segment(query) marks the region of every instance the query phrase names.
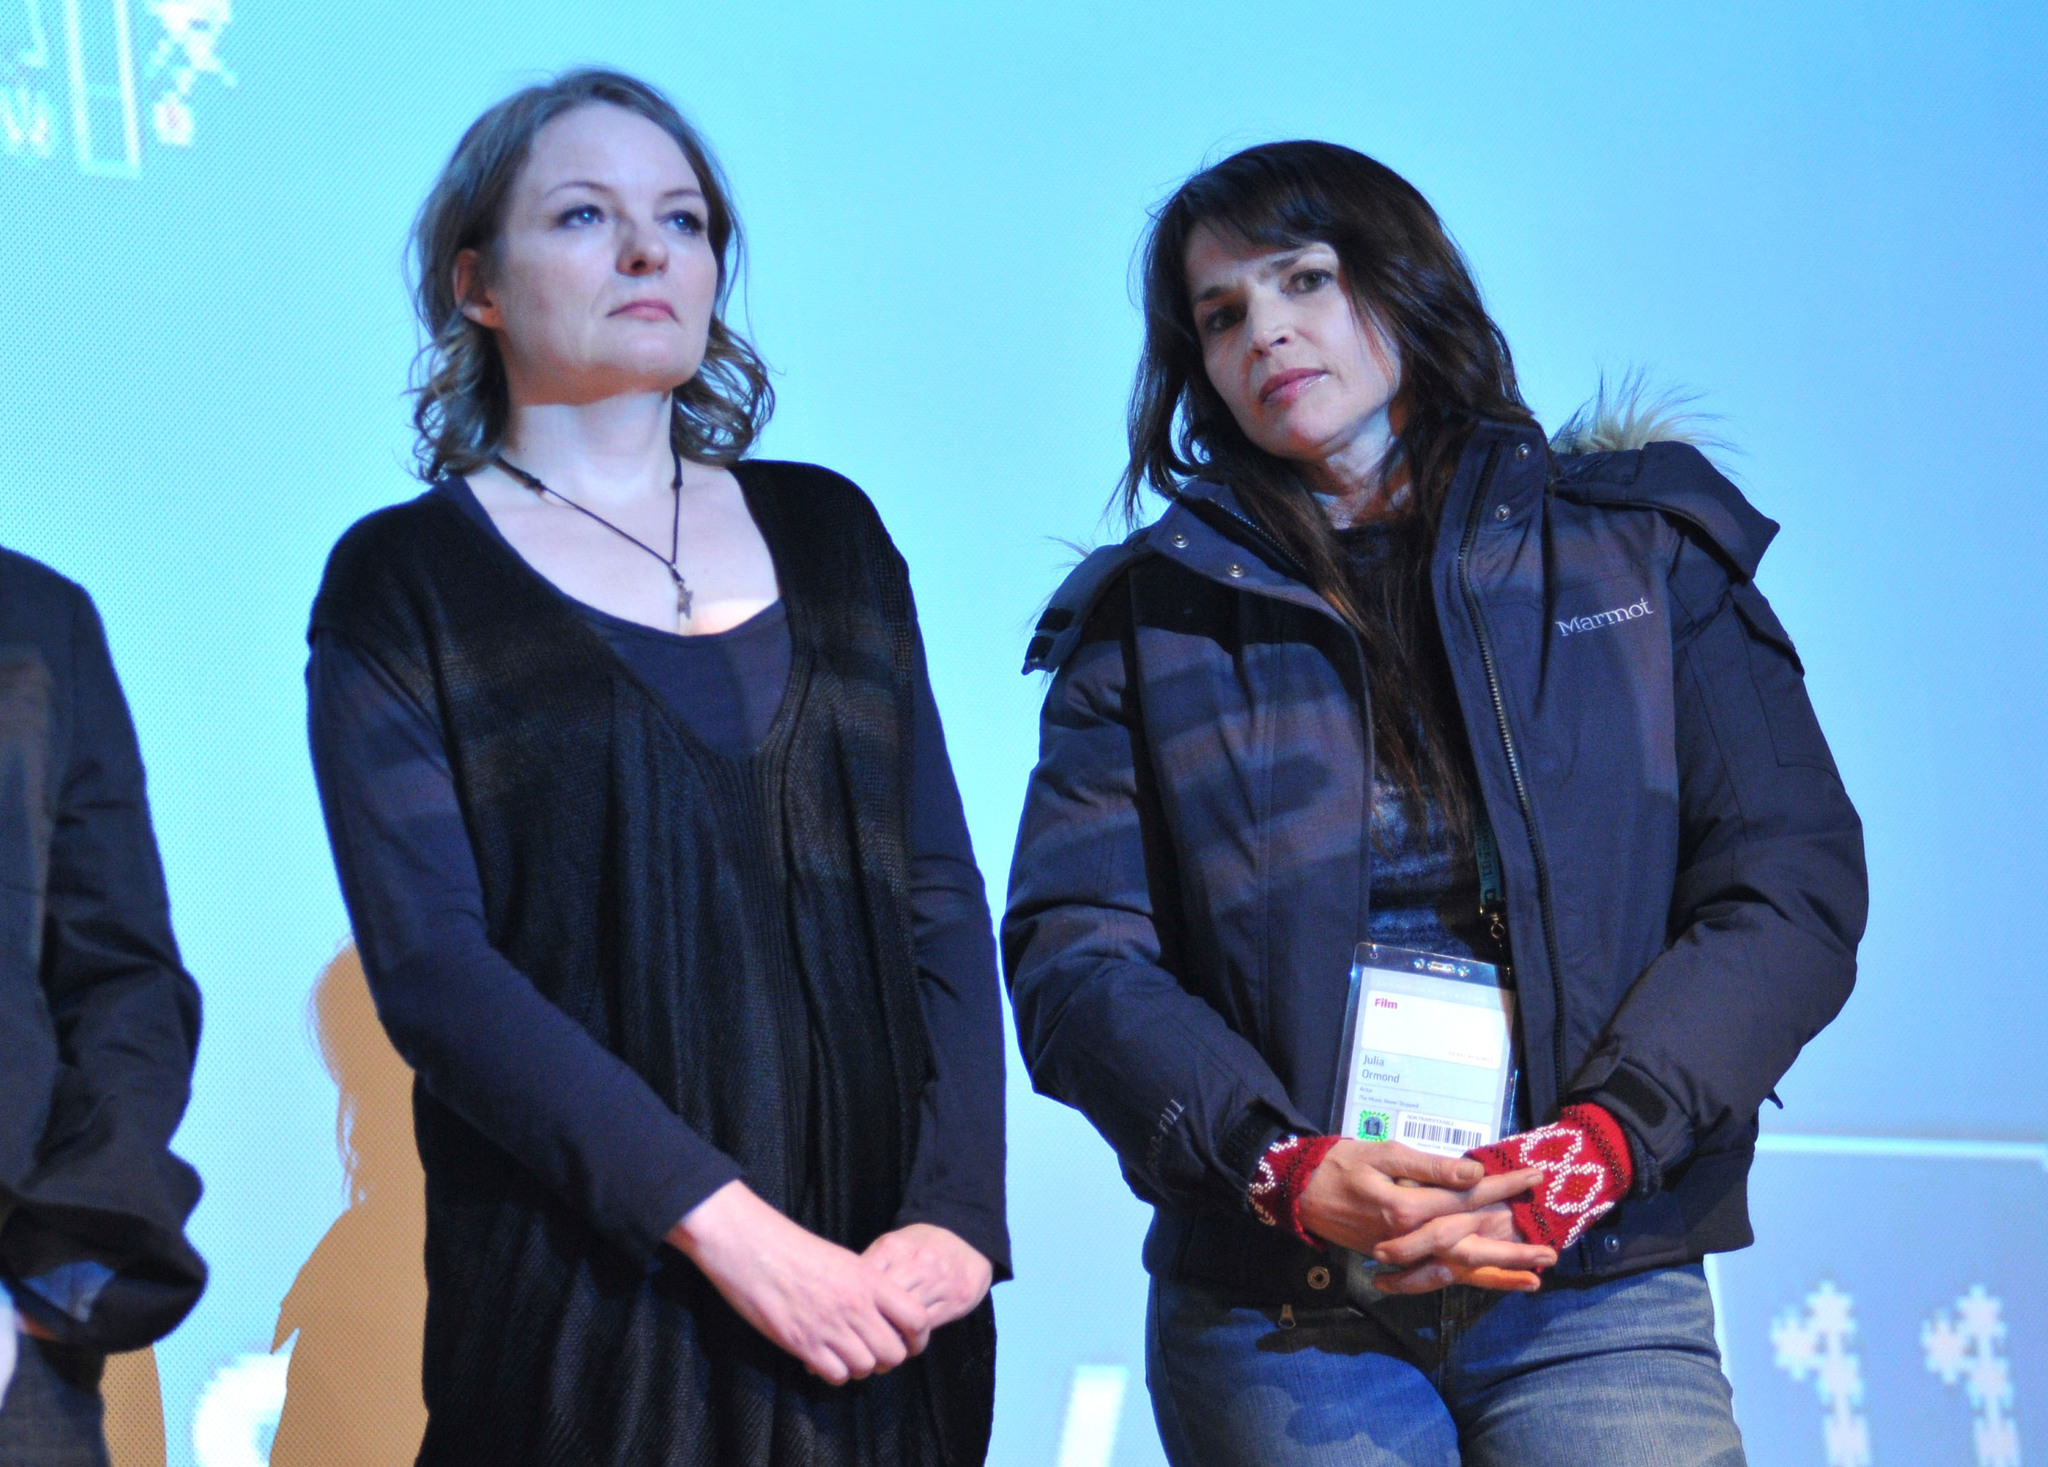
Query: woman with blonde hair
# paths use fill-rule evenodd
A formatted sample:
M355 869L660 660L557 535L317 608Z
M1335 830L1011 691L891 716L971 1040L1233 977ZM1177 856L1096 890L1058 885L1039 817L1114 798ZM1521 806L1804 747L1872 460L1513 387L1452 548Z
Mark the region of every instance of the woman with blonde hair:
M746 458L771 402L762 363L724 318L739 230L706 146L657 90L617 73L584 70L517 93L470 128L426 202L415 231L420 319L429 338L416 412L425 495L366 517L336 545L312 615L312 745L341 882L381 1018L418 1077L415 1114L428 1208L424 1463L975 1463L986 1450L994 1363L990 1281L1005 1276L1000 1021L988 916L933 704L904 565L862 492L826 469Z

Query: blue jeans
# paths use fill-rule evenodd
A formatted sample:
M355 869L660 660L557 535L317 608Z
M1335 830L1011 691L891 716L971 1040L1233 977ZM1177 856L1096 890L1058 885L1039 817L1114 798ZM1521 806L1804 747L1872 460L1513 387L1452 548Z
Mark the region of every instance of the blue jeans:
M24 1335L18 1339L19 1353L14 1374L0 1402L0 1463L8 1467L107 1467L108 1458L103 1436L103 1410L99 1387L103 1357L65 1349ZM0 1292L0 1327L13 1329L13 1316L4 1292Z
M1162 1442L1174 1467L1744 1467L1745 1460L1713 1334L1712 1304L1702 1269L1696 1265L1658 1270L1587 1286L1549 1288L1530 1296L1454 1287L1429 1295L1288 1311L1236 1305L1197 1287L1153 1281L1147 1324L1147 1376Z

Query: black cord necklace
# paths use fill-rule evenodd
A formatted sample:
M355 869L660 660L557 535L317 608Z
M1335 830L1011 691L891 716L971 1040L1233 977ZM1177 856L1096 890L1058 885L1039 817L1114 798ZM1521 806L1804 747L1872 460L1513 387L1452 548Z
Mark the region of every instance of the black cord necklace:
M678 627L689 620L693 596L680 572L678 565L682 463L679 448L672 447L676 466L671 486L675 501L670 553L665 557L634 535L550 487L534 475L516 466L499 454L494 454L493 462L538 495L549 496L593 520L645 552L662 564L670 575L676 590Z

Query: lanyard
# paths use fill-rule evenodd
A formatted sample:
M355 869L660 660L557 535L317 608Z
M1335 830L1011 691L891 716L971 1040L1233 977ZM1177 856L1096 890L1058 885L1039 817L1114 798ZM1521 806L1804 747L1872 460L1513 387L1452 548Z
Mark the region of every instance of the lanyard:
M1493 939L1505 949L1507 941L1507 929L1504 879L1497 840L1483 804L1475 801L1473 837L1480 884L1480 915L1486 920Z

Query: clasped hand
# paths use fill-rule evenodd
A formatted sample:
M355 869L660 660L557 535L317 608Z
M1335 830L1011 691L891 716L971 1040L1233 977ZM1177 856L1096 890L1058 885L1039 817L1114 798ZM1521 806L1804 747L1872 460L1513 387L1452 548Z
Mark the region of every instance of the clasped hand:
M822 1379L835 1385L892 1369L926 1348L931 1331L972 1311L989 1289L992 1268L983 1256L951 1231L928 1224L912 1224L882 1235L861 1255L803 1229L739 1182L731 1182L693 1209L668 1235L668 1242L690 1257L748 1323Z
M1478 1161L1429 1155L1396 1142L1338 1141L1314 1172L1299 1199L1303 1226L1325 1241L1370 1257L1383 1266L1374 1283L1386 1293L1421 1294L1455 1283L1524 1292L1539 1288L1538 1272L1557 1262L1554 1250L1520 1240L1506 1203L1543 1180L1540 1168L1487 1177Z

